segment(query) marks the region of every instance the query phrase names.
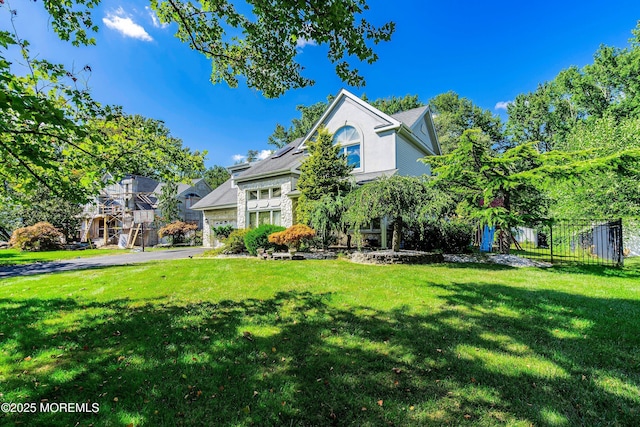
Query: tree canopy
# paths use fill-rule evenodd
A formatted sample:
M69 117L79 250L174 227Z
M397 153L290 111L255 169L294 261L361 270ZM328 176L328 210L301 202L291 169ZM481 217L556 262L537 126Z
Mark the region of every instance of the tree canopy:
M298 222L305 224L309 223L314 206L314 202L318 202L325 197L335 198L337 196L344 195L350 190L351 186L347 179L353 167L348 165L345 157L340 154L340 146L333 143L333 135L324 128L320 128L315 139L308 140L306 144L309 155L305 158L300 167L301 173L297 183L297 187L301 194L298 200L297 209Z
M288 90L312 85L314 80L302 74L304 68L296 61L301 46L307 43L328 46L328 60L335 65L336 74L348 85L361 87L365 82L360 72L349 63L354 60L372 64L379 58L372 46L390 39L396 25L391 21L376 27L364 17L369 7L366 0L350 0L330 2L319 0L246 0L250 12L233 0L204 1L194 2L179 0L150 0L150 5L162 23L176 23L177 29L175 36L194 50L204 55L212 63L211 82L216 83L225 82L231 87L237 87L241 78L245 80L247 86L259 90L267 97L278 97ZM101 0L72 0L63 2L50 0L42 0L51 17L52 27L63 40L69 40L76 45L96 43L90 35L98 29L93 20L92 11Z

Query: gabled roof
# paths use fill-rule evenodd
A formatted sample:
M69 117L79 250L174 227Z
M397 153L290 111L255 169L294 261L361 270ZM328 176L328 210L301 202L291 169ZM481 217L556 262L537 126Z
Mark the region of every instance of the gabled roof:
M345 89L341 89L340 91L320 118L307 134L298 146L303 146L306 141L314 135L320 126L345 97L351 100L355 103L368 110L379 117L382 121L387 122L381 127L389 127L396 128L400 126L401 122L389 115L381 111Z
M400 122L404 123L406 126L411 127L422 117L429 108L429 106L423 106L419 107L394 114L391 116Z
M245 171L237 175L236 182L241 182L264 177L285 174L295 171L302 161L302 153L296 149L302 140L302 138L298 138L283 148L289 148L289 150L277 150L283 155L273 155L260 161Z
M234 207L237 203L237 188L232 187L232 179L229 179L215 189L191 207L192 210L201 210L213 208Z

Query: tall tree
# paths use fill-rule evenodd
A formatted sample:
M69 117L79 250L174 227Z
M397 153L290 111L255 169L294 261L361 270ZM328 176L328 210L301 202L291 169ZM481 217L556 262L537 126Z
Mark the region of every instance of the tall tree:
M470 129L479 129L489 137L492 146L500 148L504 141L501 119L488 111L476 106L471 100L461 97L456 93L451 91L440 95L428 100L434 114L434 123L443 154L447 154L456 149L463 133Z
M422 158L433 166L434 184L442 189L458 196L460 202L458 210L472 218L476 218L483 224L501 226L501 249L508 252L510 244L508 230L523 223L538 220L546 214L548 206L545 190L551 186L579 182L586 183L598 179L604 173L611 173L621 176L632 176L640 174L640 149L634 148L608 155L594 157L590 151L562 152L555 150L539 154L535 143L522 144L500 153L491 150L489 138L476 129L463 132L458 148L446 156Z
M334 64L337 75L350 86L362 86L365 80L349 62L355 60L371 64L379 58L371 46L390 39L395 27L392 21L377 27L363 18L369 8L366 0L350 0L330 2L315 0L306 1L290 0L248 0L249 12L247 7L237 7L233 0L204 1L194 2L175 0L150 0L150 5L162 23L173 23L177 25L176 37L210 60L212 64L211 79L213 83L225 82L232 87L237 87L240 75L245 78L247 86L262 91L266 97L278 97L288 90L312 85L315 81L302 75L302 67L296 60L303 44L310 42L328 47L328 60ZM78 44L94 43L89 33L97 30L92 18L92 11L101 0L73 0L65 2L46 0L42 1L52 18L52 26L62 39Z
M324 128L319 128L316 138L309 139L306 144L309 155L305 158L300 168L301 173L297 183L297 187L301 194L298 200L297 211L298 222L308 225L315 203L327 196L334 197L347 194L351 185L347 179L353 167L348 165L345 157L340 154L340 146L333 143L333 136Z
M160 210L162 218L160 219L166 224L171 223L180 219L180 202L178 198L178 184L175 182L166 182L161 189L161 193L158 198L158 207Z
M230 177L229 173L225 167L219 165L215 165L206 169L202 175L205 180L209 186L213 189L215 189L222 184L227 181Z

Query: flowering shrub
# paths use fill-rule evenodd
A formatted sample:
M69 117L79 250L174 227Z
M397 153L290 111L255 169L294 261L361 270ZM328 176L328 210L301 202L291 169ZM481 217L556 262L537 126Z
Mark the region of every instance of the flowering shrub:
M292 249L299 250L300 244L304 241L312 239L316 234L314 229L302 224L296 224L283 231L271 234L268 238L269 242L279 245L285 245Z
M32 226L16 229L13 233L9 243L12 247L20 249L24 251L39 251L59 249L63 241L63 234L51 224L47 222L39 222Z
M196 224L188 223L181 221L176 221L162 227L158 232L158 236L162 238L168 235L171 239L172 244L182 243L186 235L191 232L197 230L198 226Z

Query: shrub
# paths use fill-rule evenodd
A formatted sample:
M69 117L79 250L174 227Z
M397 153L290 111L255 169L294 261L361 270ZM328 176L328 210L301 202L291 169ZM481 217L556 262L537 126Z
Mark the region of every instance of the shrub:
M471 223L458 219L452 219L450 220L441 220L432 222L425 225L421 228L417 226L413 227L405 237L405 247L425 251L440 251L444 253L460 253L467 252L472 242L474 231L474 227Z
M262 248L266 250L272 248L276 250L286 250L286 246L278 245L274 243L270 243L268 239L269 235L280 231L284 231L285 227L267 224L263 224L256 228L249 231L245 236L244 240L246 248L251 255L257 255L257 249Z
M158 232L158 236L162 238L168 235L171 239L172 244L182 243L186 235L191 232L197 230L198 226L196 224L188 223L181 221L175 221L169 224L168 224L161 228Z
M246 235L249 230L245 229L239 229L231 232L228 237L224 241L224 246L222 249L221 253L228 254L238 254L246 252L246 248L244 240Z
M277 245L285 245L299 251L300 245L303 241L308 241L316 235L315 230L303 224L296 224L283 231L274 233L268 236L268 241Z
M230 234L234 231L234 227L231 225L222 225L224 226L212 227L212 230L215 236L216 237L221 240L222 239L229 237Z
M63 239L63 234L51 224L47 222L39 222L34 225L17 229L13 233L9 243L12 247L20 249L24 251L39 251L59 249L61 247Z

